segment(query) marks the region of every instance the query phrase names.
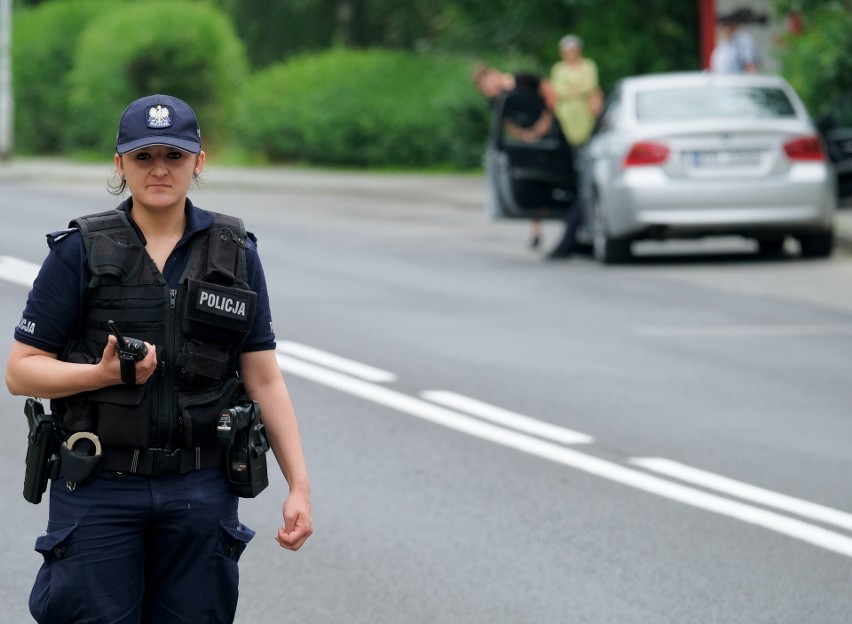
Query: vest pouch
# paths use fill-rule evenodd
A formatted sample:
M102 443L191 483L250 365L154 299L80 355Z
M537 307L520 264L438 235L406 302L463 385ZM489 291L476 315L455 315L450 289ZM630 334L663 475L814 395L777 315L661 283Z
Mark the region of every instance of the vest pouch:
M253 291L194 280L187 280L187 294L182 323L182 331L187 336L204 341L225 342L241 341L251 328L255 310L257 294Z
M219 416L222 412L236 405L240 396L243 392L242 383L238 378L227 379L223 387L206 391L180 392L178 398L178 404L181 416L181 437L182 445L189 448L204 446L214 446L218 444L218 432L217 428Z
M87 431L91 432L95 431L97 420L96 410L89 399L89 393L85 392L60 399L51 399L51 412L55 414L61 423L64 430L70 433Z
M96 432L103 445L109 447L124 447L144 449L149 447L150 429L150 416L155 407L153 399L149 391L150 385L114 385L92 392L89 396L90 401L97 407L97 423Z
M97 417L95 409L89 399L90 393L85 392L56 399L52 399L50 403L51 411L59 420L64 430L70 433L83 432L83 431L94 432L97 424ZM82 346L79 340L73 339L59 359L67 362L91 364L96 363L96 357L81 352Z
M93 274L99 277L110 277L122 282L127 280L131 276L135 274L143 258L143 249L138 245L114 240L105 234L97 233L92 238L90 254L92 270Z
M199 388L208 387L212 385L218 386L220 381L225 374L226 366L229 360L229 353L226 345L219 343L205 343L191 338L184 346L177 360L177 365L180 371L180 377L181 385Z

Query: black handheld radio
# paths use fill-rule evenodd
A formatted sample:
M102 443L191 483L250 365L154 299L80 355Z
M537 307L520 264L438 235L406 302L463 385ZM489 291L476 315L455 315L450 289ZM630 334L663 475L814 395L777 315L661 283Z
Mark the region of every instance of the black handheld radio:
M146 355L148 351L147 347L142 340L134 338L125 337L121 334L113 320L108 320L108 325L117 339L116 351L118 356L121 361L121 372L122 382L126 384L135 384L135 363L143 359Z

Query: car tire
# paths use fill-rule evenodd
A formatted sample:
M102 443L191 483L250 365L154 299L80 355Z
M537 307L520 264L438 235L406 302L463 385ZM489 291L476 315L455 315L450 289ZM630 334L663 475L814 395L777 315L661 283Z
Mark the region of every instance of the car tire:
M592 250L595 259L604 264L614 264L627 262L632 258L631 239L611 237L607 231L606 218L599 199L595 196L594 203L594 220Z
M758 252L761 257L778 257L783 251L785 240L782 236L781 238L758 239Z
M819 258L831 256L834 244L834 235L832 230L829 231L800 235L798 238L802 257L807 258Z

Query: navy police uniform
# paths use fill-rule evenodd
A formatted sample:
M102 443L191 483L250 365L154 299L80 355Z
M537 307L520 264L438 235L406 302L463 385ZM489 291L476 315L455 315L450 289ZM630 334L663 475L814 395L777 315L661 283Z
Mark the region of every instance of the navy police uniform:
M51 484L49 522L46 532L36 539L36 547L44 559L30 597L30 611L38 622L118 623L143 622L231 622L236 608L238 580L237 561L254 532L238 522L237 500L220 465L221 454L200 456L200 445L193 460L159 468L156 453L137 454L131 465L117 452L94 480L72 490L61 477ZM51 249L36 280L15 333L16 340L66 359L67 347L91 320L93 275L83 237L76 228L48 236ZM276 348L266 286L253 235L245 237L245 287L256 295L252 320L236 353ZM200 235L214 227L214 215L186 201L186 230L162 270L162 277L174 293L194 258L192 250ZM169 429L167 436L150 432L148 444L173 448L180 443ZM118 207L144 246L144 237L132 221L132 197ZM147 411L156 412L158 407L149 405Z

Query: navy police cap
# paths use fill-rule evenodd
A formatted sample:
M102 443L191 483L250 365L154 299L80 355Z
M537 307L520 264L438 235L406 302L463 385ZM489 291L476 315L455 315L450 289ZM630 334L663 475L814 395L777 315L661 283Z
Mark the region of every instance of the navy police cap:
M201 149L200 129L195 115L191 107L180 99L167 95L158 94L143 97L132 102L125 110L120 120L116 142L116 153L122 154L148 146L161 145L172 147L192 153L199 153Z

